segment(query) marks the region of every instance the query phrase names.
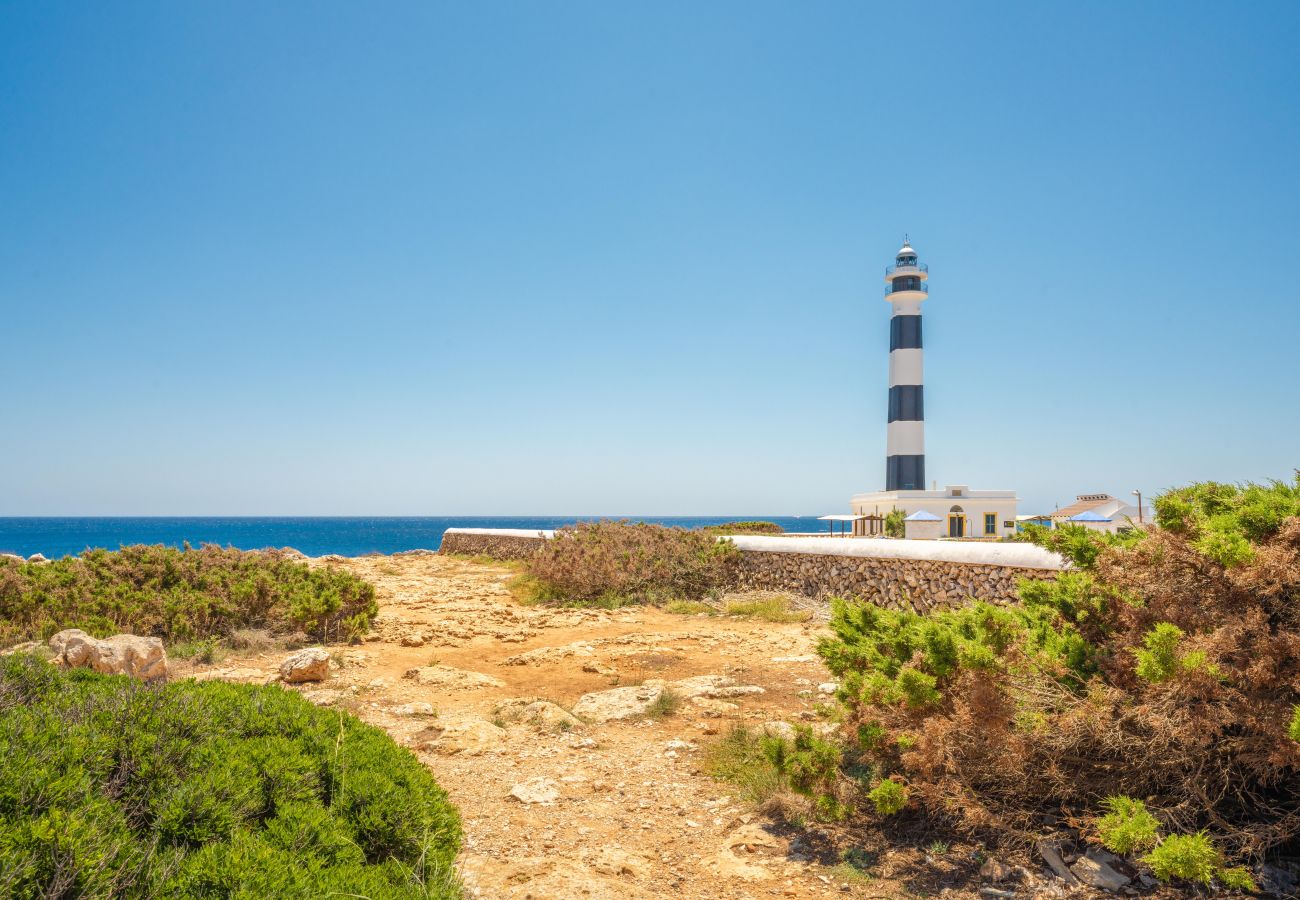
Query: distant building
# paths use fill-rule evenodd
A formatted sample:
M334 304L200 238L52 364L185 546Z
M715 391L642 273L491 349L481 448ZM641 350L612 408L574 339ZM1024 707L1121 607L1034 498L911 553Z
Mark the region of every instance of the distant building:
M857 494L851 498L851 512L856 516L885 515L897 508L909 515L904 527L908 537L929 538L998 538L1016 533L1016 497L1014 491L972 491L964 485L947 486L944 490L925 490L924 406L921 304L929 297L928 269L906 239L893 264L885 270L886 299L891 305L886 479L884 491ZM853 527L855 536L867 536L866 520L858 520ZM911 518L920 511L935 518Z
M1113 532L1130 528L1139 523L1149 523L1153 520L1150 508L1144 507L1140 512L1137 506L1106 493L1077 495L1075 502L1055 510L1047 516L1054 527L1063 524L1080 525L1098 530Z
M974 491L963 485L950 485L941 490L927 491L887 491L858 494L851 498L851 508L855 515L885 515L894 509L904 510L908 517L922 511L936 517L939 527L918 524L927 521L924 517L911 522L917 523L907 537L981 538L993 539L1016 533L1016 510L1018 501L1014 491ZM905 518L905 530L911 524Z

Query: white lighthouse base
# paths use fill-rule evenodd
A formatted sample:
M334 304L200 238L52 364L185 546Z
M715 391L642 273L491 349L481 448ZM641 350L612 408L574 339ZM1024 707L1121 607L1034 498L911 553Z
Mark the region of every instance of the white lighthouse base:
M919 511L925 511L939 519L938 524L914 529L918 533L909 536L993 540L1015 534L1018 499L1015 491L973 491L964 485L950 485L941 490L927 491L885 491L857 494L850 499L851 510L854 515L885 515L897 508L909 516ZM864 533L865 522L857 522L858 533Z

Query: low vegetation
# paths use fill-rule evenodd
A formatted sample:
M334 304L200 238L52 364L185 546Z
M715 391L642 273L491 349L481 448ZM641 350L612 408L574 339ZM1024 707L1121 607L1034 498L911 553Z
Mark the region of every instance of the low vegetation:
M775 623L787 623L807 621L811 616L809 610L796 607L790 595L778 593L760 593L729 598L723 603L722 612L727 615L749 617Z
M1029 538L1064 554L1074 566L1053 581L1025 581L1015 608L982 604L924 615L859 602L835 601L830 636L818 650L840 683L837 696L845 741L835 742L804 734L773 760L791 788L810 796L824 817L920 815L932 824L997 842L1022 843L1039 835L1046 816L1085 823L1084 835L1144 863L1161 879L1246 890L1251 875L1232 864L1295 848L1300 836L1300 476L1295 483L1238 486L1208 483L1169 492L1155 501L1160 528L1113 536L1077 527L1030 531Z
M562 602L577 605L614 607L630 603L667 603L677 600L696 600L717 596L730 581L739 552L732 543L702 532L643 523L600 521L559 528L526 563L526 573L517 580L515 588L529 600Z
M451 867L459 842L459 822L443 791L410 752L398 747L382 732L340 712L318 708L282 688L184 681L158 686L82 670L64 672L27 654L14 654L0 663L0 897L298 897L441 898L458 896Z
M901 539L905 537L905 523L906 511L895 508L890 511L884 518L883 525L884 534L889 537Z
M718 535L780 535L785 533L783 528L779 524L768 521L739 521L703 527L701 530L707 533Z
M0 645L46 638L63 628L80 628L100 638L124 631L182 642L227 636L241 629L266 628L282 631L301 631L318 640L342 640L365 631L377 610L373 586L350 573L328 568L314 568L275 551L248 552L208 544L200 548L136 545L116 551L88 550L80 556L36 564L0 558Z

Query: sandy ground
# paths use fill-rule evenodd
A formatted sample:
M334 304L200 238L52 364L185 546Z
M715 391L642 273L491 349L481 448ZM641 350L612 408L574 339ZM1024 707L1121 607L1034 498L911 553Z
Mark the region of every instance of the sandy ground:
M428 555L361 558L336 562L376 584L381 611L369 640L359 646L330 647L335 666L327 682L297 688L316 702L342 705L417 752L462 813L465 839L458 866L469 897L551 900L614 898L906 897L902 884L883 879L851 881L809 849L797 832L781 829L701 770L704 751L738 722L760 729L769 720L810 721L827 673L812 651L821 625L667 614L653 609L577 610L521 606L507 592L508 568ZM723 685L661 718L635 718L569 727L512 722L503 701L539 697L570 711L582 695L662 679L670 683L695 676L723 676L727 679L686 683ZM198 676L263 681L274 672L284 652L227 657Z

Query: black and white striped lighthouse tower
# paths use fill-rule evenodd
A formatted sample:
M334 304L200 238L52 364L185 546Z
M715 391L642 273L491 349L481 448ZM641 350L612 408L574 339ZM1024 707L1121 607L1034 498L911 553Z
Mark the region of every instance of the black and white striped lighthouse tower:
M895 264L886 269L886 299L892 306L890 341L886 490L925 490L923 390L923 365L921 304L928 296L928 267L918 261L916 253L905 236L904 246L897 253Z

